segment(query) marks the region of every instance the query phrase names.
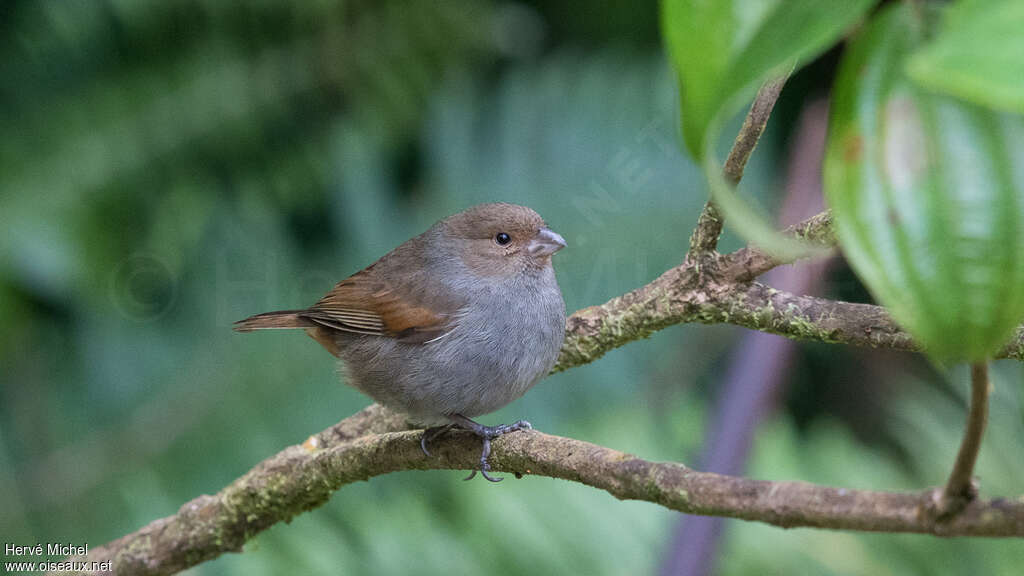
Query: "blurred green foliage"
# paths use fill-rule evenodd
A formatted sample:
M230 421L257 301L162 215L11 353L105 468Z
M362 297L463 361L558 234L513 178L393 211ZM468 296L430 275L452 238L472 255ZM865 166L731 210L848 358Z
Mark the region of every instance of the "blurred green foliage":
M169 513L198 494L214 492L260 460L360 409L367 398L338 383L331 357L299 333L234 334L229 323L250 313L309 304L339 280L446 215L481 201L505 200L532 205L570 242L555 263L570 311L633 289L678 262L706 192L699 169L685 160L678 143L675 81L656 42L656 3L600 2L579 13L564 2L519 4L476 1L227 2L178 0L163 3L20 1L0 7L0 225L0 485L0 539L13 542L84 541L95 547ZM191 574L367 573L635 574L656 572L677 515L647 503L621 502L591 488L545 479L461 483L456 472L408 472L344 488L328 505L259 536L245 550L192 569ZM861 488L912 489L942 481L958 438L965 378L955 374L946 382L902 376L870 386L834 375L863 367L873 356L827 346L809 346L797 394L760 436L751 473L757 477L819 481ZM611 353L597 363L554 376L486 423L529 417L536 427L658 459L692 462L701 449L707 391L715 387L735 328L684 325ZM720 565L725 573L915 574L1008 573L1024 552L1019 543L850 534L733 524ZM987 494L1022 494L1020 367L999 365L992 425L979 464ZM743 187L770 204L788 133L773 125L750 165ZM859 410L844 410L834 395L855 388ZM852 434L864 422L885 422L876 437ZM790 95L794 107L815 90Z
M960 0L943 12L941 25L931 42L920 49L907 63L907 74L923 87L954 96L978 105L1024 115L1024 48L1024 36L1018 32L1024 27L1024 4L1013 0Z

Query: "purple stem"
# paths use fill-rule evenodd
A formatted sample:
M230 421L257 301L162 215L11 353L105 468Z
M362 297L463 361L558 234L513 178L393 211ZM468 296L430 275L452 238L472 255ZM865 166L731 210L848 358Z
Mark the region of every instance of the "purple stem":
M731 361L707 434L701 464L701 470L739 476L744 473L756 429L762 420L773 411L779 396L783 393L796 348L794 341L779 336L747 330L739 344ZM787 194L782 207L780 220L787 225L822 210L821 167L827 121L827 102L817 101L808 105L801 115L787 172ZM725 522L724 518L683 515L675 526L669 551L661 570L662 576L701 576L713 573ZM768 284L797 294L813 294L821 288L827 261L775 268L764 277Z

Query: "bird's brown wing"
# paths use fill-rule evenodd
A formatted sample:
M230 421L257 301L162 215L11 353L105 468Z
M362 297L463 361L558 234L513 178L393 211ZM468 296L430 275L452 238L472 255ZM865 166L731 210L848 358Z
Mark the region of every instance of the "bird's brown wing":
M339 283L317 303L299 315L327 328L352 333L386 336L413 342L425 342L442 335L454 326L458 306L450 294L437 294L439 286L431 286L432 290L422 286L422 279L418 282L408 278L400 278L401 283L389 282L382 279L378 271L372 266ZM415 284L419 289L411 289Z

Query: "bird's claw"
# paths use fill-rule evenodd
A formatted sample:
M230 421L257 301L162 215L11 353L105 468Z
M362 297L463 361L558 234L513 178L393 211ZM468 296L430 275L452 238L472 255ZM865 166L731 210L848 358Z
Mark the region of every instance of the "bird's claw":
M428 443L440 436L455 426L454 422L445 425L436 427L432 427L425 429L421 437L420 443L422 451L427 457L431 457L432 455L427 447Z
M491 440L509 432L532 429L532 425L528 421L520 420L511 424L492 426L484 426L458 414L452 417L455 423L479 436L482 440L483 445L478 469L473 471L463 481L474 479L478 471L486 480L495 483L502 481L504 477L493 477L488 474L490 467L488 460L491 452Z
M499 477L496 478L489 475L488 472L490 466L487 460L491 451L491 445L490 441L493 436L485 435L482 438L483 446L480 461L479 460L480 466L478 470L473 470L470 475L463 479L464 481L468 481L474 478L479 471L484 478L492 483L496 483L501 481L505 478Z

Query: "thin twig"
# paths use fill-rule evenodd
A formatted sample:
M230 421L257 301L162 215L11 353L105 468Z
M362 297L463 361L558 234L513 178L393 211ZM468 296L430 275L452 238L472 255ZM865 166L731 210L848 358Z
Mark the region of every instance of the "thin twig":
M971 364L971 401L964 436L953 468L938 503L939 516L948 516L958 512L971 501L977 497L978 489L973 478L973 472L987 422L989 389L988 368L987 362Z
M767 82L761 87L755 98L731 149L723 168L723 175L730 184L736 185L742 178L746 164L767 124L768 118L788 77L781 77ZM690 258L712 252L716 249L718 240L721 235L724 219L713 203L708 200L702 211L690 240Z
M719 261L719 268L726 279L735 282L747 282L781 265L792 263L792 260L783 259L769 254L755 246L751 245L724 256ZM786 228L783 233L823 247L831 247L837 243L832 225L832 214L829 209L793 226Z
M767 81L761 88L756 96L737 136L723 168L723 174L728 182L733 185L737 185L742 178L746 164L764 131L773 108L781 93L787 79L789 75Z
M922 533L946 536L1024 537L1024 501L974 500L958 515L944 522L921 513L930 503L931 492L897 493L842 489L797 482L770 482L695 471L680 464L650 462L612 449L577 440L530 431L505 435L494 441L491 463L494 470L522 476L535 475L570 480L604 490L621 499L646 500L684 513L717 515L763 522L787 528L801 526L849 530ZM454 433L432 445L433 457L425 457L420 448L420 431L376 433L348 438L368 426L375 430L404 428L401 418L374 406L317 435L318 441L290 447L263 462L214 496L203 496L185 504L176 514L154 521L142 529L89 552L86 561L111 561L116 574L171 574L228 552L239 552L248 540L271 526L326 503L333 492L350 483L401 470L453 469L470 470L478 465L480 440L468 434Z

